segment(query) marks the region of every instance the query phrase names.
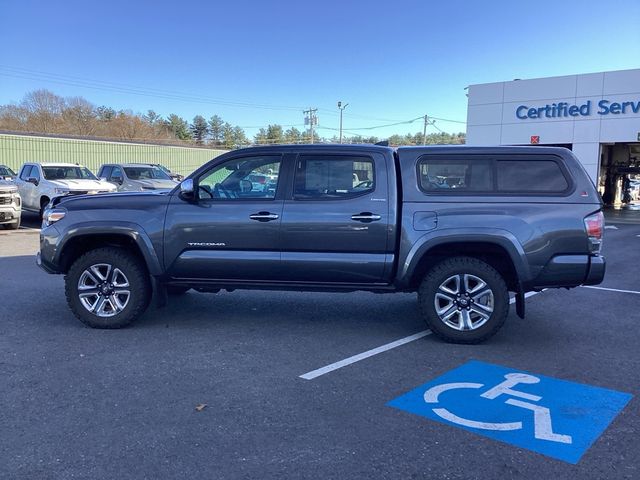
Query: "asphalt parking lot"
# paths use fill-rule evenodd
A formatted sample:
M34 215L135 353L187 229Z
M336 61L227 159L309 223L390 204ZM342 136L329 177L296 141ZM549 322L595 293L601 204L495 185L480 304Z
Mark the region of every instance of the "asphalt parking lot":
M152 308L132 328L111 331L91 330L75 319L65 304L62 277L44 274L33 263L38 241L36 229L0 233L0 479L256 478L402 478L465 479L513 478L640 479L640 453L637 447L640 428L640 276L640 225L622 224L606 231L604 250L609 266L602 289L548 290L527 299L527 320L518 319L513 310L504 328L489 342L475 346L448 345L427 334L418 314L414 294L236 292L213 295L189 293L160 310ZM634 396L575 464L390 407L386 403L472 360L630 394ZM420 337L342 366L337 362L411 336Z

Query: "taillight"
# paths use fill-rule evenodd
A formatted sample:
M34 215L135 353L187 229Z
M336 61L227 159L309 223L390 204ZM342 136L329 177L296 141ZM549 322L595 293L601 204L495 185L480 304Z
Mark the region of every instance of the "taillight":
M604 228L604 216L602 210L584 218L584 222L589 242L590 253L599 253L602 245Z

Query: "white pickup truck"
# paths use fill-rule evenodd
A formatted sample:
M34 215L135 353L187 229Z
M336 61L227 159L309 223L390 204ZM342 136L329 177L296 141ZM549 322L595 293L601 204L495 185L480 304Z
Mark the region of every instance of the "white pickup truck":
M0 177L0 227L16 230L20 227L21 217L21 199L16 186L13 182L6 181Z
M87 168L78 164L64 163L25 163L22 167L16 181L22 200L24 210L40 213L41 218L47 204L55 197L72 195L106 193L116 191L116 185L100 180Z

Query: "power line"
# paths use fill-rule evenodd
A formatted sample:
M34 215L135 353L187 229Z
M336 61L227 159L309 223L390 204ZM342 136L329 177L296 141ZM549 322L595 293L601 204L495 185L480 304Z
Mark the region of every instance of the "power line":
M9 77L51 82L61 84L97 90L109 91L143 96L211 104L249 108L279 110L298 111L304 107L295 106L275 105L226 100L207 96L189 94L175 91L140 87L96 80L83 79L79 77L42 72L0 65L0 75Z
M1 76L49 82L97 90L112 91L118 93L122 93L167 99L245 108L249 108L294 111L298 111L304 107L288 105L277 105L231 100L177 91L135 86L128 84L91 79L75 76L48 72L0 64L0 70L4 70L4 73L0 71ZM355 113L344 113L346 117L393 122L390 126L403 123L396 120L385 118L372 117ZM429 117L441 121L462 124L467 124L463 121L439 117ZM318 108L318 111L331 116L339 116L335 111L327 108ZM367 127L371 129L380 127Z
M136 87L118 83L84 79L68 75L55 74L5 65L0 65L0 76L37 80L45 80L50 82L98 90L103 90L142 96L200 103L247 108L276 110L299 111L300 107L291 106L263 104L225 100L212 97L180 93L175 91ZM412 123L424 117L417 117L413 119L366 127L350 127L349 131L360 130L373 130ZM437 117L430 117L431 119L454 123L465 124L465 122ZM329 115L336 116L336 112L315 108L316 113L319 109ZM355 114L344 114L352 117L373 118ZM281 125L285 127L303 127L297 123L292 125ZM243 126L240 128L263 128L263 126ZM433 125L437 130L444 133L441 129ZM318 126L316 116L314 125Z

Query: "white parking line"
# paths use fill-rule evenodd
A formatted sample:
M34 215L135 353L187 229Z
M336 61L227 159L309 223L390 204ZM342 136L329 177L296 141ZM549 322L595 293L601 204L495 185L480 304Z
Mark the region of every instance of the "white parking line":
M594 289L601 290L617 292L622 293L640 294L640 291L627 290L621 289L610 288L593 286L581 286L584 288Z
M429 330L425 330L409 336L381 346L364 352L347 358L304 374L299 377L304 379L310 380L343 367L357 362L386 351L424 337L433 333Z
M427 336L433 333L429 330L425 330L381 346L347 358L301 375L298 377L307 380L311 380L323 375L365 359L411 342ZM541 292L529 292L524 295L526 299ZM515 297L508 302L511 304L515 303Z

